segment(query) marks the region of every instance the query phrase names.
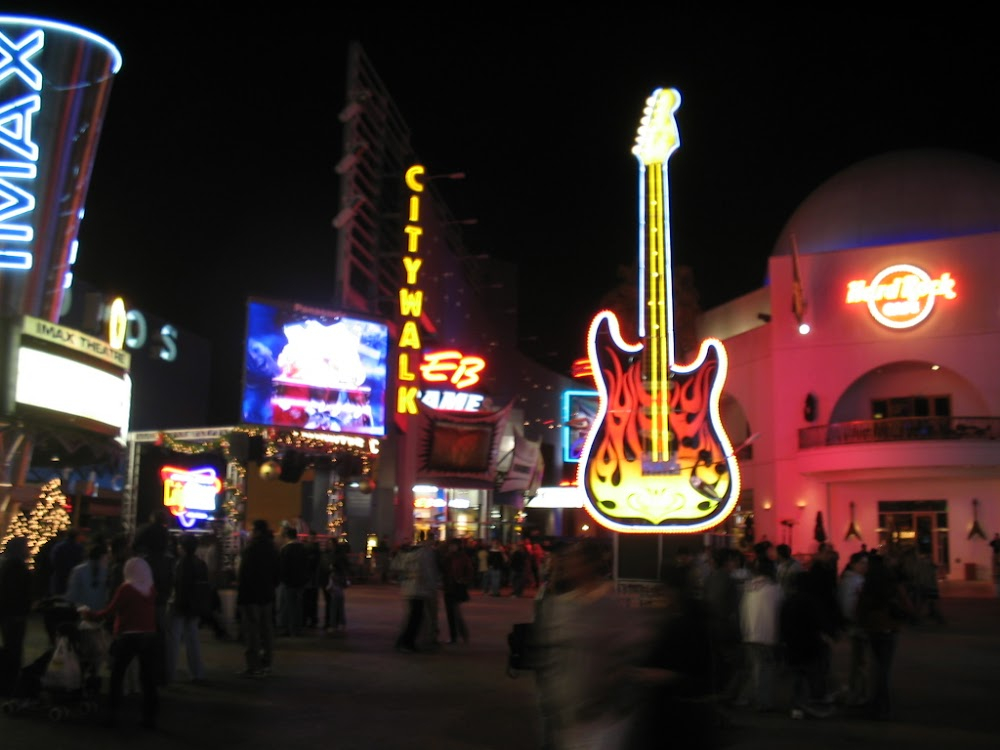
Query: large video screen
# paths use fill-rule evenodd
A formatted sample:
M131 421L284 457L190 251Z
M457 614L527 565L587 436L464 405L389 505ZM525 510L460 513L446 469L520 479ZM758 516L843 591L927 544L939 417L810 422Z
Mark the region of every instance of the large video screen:
M388 325L384 323L297 304L249 300L241 413L243 423L319 431L384 436L386 428L385 401L389 339Z

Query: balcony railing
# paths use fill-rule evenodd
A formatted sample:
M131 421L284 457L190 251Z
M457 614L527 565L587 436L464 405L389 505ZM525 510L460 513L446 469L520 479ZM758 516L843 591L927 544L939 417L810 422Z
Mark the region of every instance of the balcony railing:
M872 420L861 420L806 428L799 430L799 448L804 449L851 444L928 440L991 440L1000 439L1000 418L990 417L903 417Z

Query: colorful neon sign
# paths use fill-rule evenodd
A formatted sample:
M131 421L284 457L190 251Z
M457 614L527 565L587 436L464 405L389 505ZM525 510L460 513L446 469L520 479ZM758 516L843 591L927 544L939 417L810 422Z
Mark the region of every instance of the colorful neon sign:
M113 75L122 67L118 50L107 41L84 29L42 18L0 15L0 272L4 273L5 307L52 320L58 319L64 294L72 283L72 268L78 253L77 235Z
M420 165L413 165L405 173L405 183L411 191L407 219L409 223L403 228L406 235L406 251L403 257L405 284L399 291L399 313L403 323L398 342L397 377L399 381L397 388L396 411L398 415L417 414L417 399L419 391L415 383L418 375L411 369L414 363L419 362L422 346L419 322L422 312L424 293L417 287L423 260L419 255L420 245L419 241L424 231L419 223L421 214L421 194L425 188L421 181L426 169Z
M581 451L577 484L584 489L586 509L604 527L627 533L683 533L704 531L717 525L733 512L741 490L738 463L720 416L719 405L728 366L726 350L719 339L704 339L695 361L682 367L675 362L667 162L680 143L674 113L681 103L677 90L660 88L648 98L632 152L639 161L639 328L640 344L632 345L622 340L618 317L606 310L594 317L588 339L588 354L598 393L598 409Z
M216 509L216 498L222 488L222 483L214 468L188 469L170 466L165 466L160 469L160 475L163 482L163 503L177 519L180 525L185 528L191 528L197 521L212 518Z
M421 376L425 382L450 382L456 389L461 390L480 382L480 374L485 366L485 360L480 356L465 355L461 352L456 350L445 350L425 353L423 361L420 366Z
M38 27L16 41L0 32L0 83L9 80L18 80L28 88L31 93L13 98L0 106L0 145L4 150L6 159L0 163L0 244L0 268L27 270L34 264L31 246L35 233L29 217L35 208L34 186L38 173L39 147L32 139L34 118L41 109L42 74L32 61L33 57L43 50L45 36L43 30ZM19 217L28 219L28 223L20 223Z
M883 269L869 283L864 280L854 280L847 283L846 304L866 304L872 317L883 326L895 329L904 329L912 327L925 320L934 307L937 298L954 299L958 296L955 290L956 282L949 272L942 273L937 279L932 279L926 271L916 266L907 264L897 264Z

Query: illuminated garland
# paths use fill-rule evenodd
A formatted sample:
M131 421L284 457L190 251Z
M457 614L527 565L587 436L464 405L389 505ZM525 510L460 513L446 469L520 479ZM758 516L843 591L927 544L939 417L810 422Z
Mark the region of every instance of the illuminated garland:
M191 442L178 440L165 432L158 433L155 444L176 453L194 455L210 452L220 452L236 474L235 478L228 476L223 488L225 495L222 505L227 523L234 527L239 525L246 498L244 490L247 469L233 454L231 448L231 437L236 434L265 438L264 445L264 459L274 458L285 448L330 454L347 454L361 461L362 476L373 479L372 456L373 445L371 439L337 434L305 433L298 430L280 434L272 428L240 427L216 439L203 442ZM342 492L341 499L332 506L328 500L327 511L331 518L328 525L332 531L344 524Z
M42 486L38 501L28 515L21 511L12 519L7 532L0 543L0 552L4 551L9 541L15 537L22 536L28 538L29 557L27 561L29 568L34 568L34 560L40 548L51 539L70 527L71 519L67 506L65 495L61 492L61 480L53 479Z

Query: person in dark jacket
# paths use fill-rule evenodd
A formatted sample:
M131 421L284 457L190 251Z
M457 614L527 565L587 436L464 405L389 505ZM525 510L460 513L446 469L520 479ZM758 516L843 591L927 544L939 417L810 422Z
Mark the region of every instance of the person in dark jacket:
M191 681L199 684L204 681L204 665L200 651L199 628L202 616L211 610L211 590L207 564L197 556L198 539L193 534L186 534L180 541L181 556L175 567L173 591L169 604L170 636L168 647L167 677L170 682L174 681L181 643L184 647Z
M279 551L278 621L279 635L298 636L302 623L304 592L310 576L309 552L299 538L295 528L290 526L282 529L285 542Z
M80 539L80 533L78 529L72 527L67 529L63 538L52 547L51 555L52 573L50 584L50 593L54 596L63 596L67 589L69 577L74 567L85 560L85 549Z
M32 603L32 589L31 572L27 564L29 553L28 538L21 536L10 538L0 561L0 634L4 663L0 665L0 694L5 694L11 690L22 665L27 621ZM10 682L5 685L1 678L6 678Z
M239 673L250 678L269 673L272 663L274 628L274 608L275 588L278 584L279 559L272 532L265 520L256 520L253 524L251 539L243 550L238 571L237 602L240 611L241 627L245 645L245 669Z

